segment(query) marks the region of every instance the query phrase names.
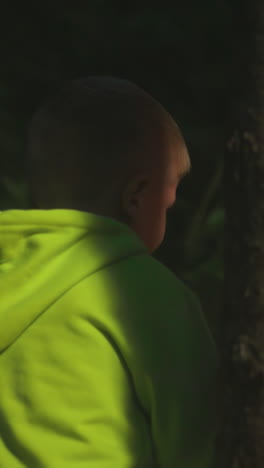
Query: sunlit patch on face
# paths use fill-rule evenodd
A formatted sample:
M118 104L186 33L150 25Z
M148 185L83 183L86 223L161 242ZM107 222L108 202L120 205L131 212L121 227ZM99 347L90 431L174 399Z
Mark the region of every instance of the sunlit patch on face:
M191 163L188 151L186 147L185 143L182 143L178 149L177 159L178 179L180 182L184 176L190 172L191 168Z
M174 212L177 200L176 192L179 185L184 176L190 172L191 168L191 164L190 159L187 148L184 141L182 137L178 137L173 143L170 148L170 163L168 183L167 190L168 200L166 212Z
M191 164L189 155L185 143L182 141L178 142L171 146L170 155L170 165L168 169L168 183L172 190L176 188L184 177L186 175L190 172L191 168Z

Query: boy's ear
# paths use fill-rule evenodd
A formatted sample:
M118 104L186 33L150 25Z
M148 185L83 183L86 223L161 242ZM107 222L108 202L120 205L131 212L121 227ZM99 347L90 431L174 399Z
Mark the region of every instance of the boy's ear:
M128 214L134 215L137 208L140 200L143 195L145 189L148 184L148 179L146 174L138 174L131 179L126 186L123 193L122 199L122 203L123 207Z

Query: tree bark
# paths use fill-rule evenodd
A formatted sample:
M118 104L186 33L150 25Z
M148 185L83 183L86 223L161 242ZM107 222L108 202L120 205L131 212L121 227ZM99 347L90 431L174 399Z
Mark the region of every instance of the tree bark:
M221 468L264 468L264 275L264 4L263 0L233 1L234 10L233 23L234 32L233 51L233 76L231 89L230 134L227 143L225 162L226 212L226 260L225 283L225 300L222 343L223 347L223 361L226 373L228 391L221 443L225 460L221 460Z

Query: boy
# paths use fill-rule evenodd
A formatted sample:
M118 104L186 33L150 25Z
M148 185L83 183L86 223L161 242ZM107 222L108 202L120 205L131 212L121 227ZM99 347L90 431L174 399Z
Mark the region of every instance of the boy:
M1 248L0 285L0 347L1 351L0 372L1 385L0 402L0 468L79 468L83 467L126 468L211 468L217 427L215 396L218 361L215 347L195 297L168 269L150 255L163 241L166 225L166 211L175 201L178 182L190 168L190 159L180 130L165 109L145 92L130 82L109 77L90 77L67 84L35 114L30 128L28 158L29 184L36 210L10 210L0 213L0 244Z

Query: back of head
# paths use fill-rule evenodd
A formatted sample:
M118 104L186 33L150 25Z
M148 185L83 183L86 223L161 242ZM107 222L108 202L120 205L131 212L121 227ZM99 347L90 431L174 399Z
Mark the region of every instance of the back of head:
M48 100L33 117L29 131L28 154L27 165L30 194L35 206L44 209L59 208L88 209L103 194L109 197L113 193L121 190L132 171L153 166L158 164L167 139L166 130L170 117L160 104L139 87L129 81L106 76L93 76L72 81L63 86L60 92Z

